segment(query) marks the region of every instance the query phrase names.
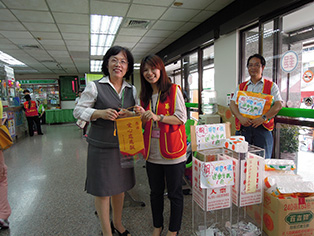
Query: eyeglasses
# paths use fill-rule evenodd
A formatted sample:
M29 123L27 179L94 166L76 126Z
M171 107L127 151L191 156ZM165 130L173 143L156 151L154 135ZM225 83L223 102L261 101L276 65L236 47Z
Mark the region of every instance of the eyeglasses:
M125 59L119 60L117 58L113 58L109 60L110 63L116 65L119 63L120 65L124 67L124 66L128 65L128 61L124 60Z
M255 63L257 64L248 64L248 68L259 67L261 67L261 64L259 63Z

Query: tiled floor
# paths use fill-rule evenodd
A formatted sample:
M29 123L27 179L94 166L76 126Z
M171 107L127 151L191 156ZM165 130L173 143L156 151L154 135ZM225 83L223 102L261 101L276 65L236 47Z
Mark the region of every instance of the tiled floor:
M12 147L4 152L6 163L8 167L9 199L12 209L12 214L10 218L10 230L0 230L0 236L100 236L100 226L94 211L93 197L84 192L86 156L87 143L82 136L82 132L73 124L64 124L62 125L43 125L43 131L46 135L40 136L28 137L19 141ZM136 174L137 184L126 196L123 217L124 224L133 236L151 236L152 224L149 202L149 190L143 161L136 163ZM314 153L301 152L298 159L298 173L306 179L314 180L314 173L311 169L314 165ZM180 235L191 236L192 220L192 195L185 195L184 215ZM169 214L169 202L166 198L165 205L166 227ZM141 203L145 204L144 208Z
M39 136L35 134L32 138L28 137L18 142L4 153L5 158L8 169L9 201L12 208L12 213L9 219L10 225L10 230L0 230L0 236L93 236L100 235L100 224L94 213L94 204L93 197L84 192L85 173L87 142L81 137L82 132L73 124L64 124L62 125L43 125L44 136ZM136 165L136 172L137 184L126 197L123 218L124 226L135 236L151 236L152 224L149 202L149 190L143 161L136 164ZM191 235L191 195L186 195L183 221L181 235ZM165 216L169 216L169 202L166 198L165 205ZM134 201L134 199L145 203L145 207Z

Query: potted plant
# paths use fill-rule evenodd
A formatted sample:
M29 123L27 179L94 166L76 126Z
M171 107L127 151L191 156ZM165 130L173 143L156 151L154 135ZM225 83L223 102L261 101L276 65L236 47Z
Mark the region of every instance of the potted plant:
M283 159L289 159L296 160L297 155L299 148L299 134L300 134L298 126L282 124L280 128L280 158Z

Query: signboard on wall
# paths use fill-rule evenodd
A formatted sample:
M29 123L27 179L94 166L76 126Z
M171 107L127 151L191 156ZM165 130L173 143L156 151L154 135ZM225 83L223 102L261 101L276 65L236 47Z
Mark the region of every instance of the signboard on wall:
M281 58L281 69L285 72L289 73L295 70L298 64L298 56L296 52L291 50L284 53Z
M43 79L41 80L20 80L18 81L22 84L56 84L59 82L55 79Z

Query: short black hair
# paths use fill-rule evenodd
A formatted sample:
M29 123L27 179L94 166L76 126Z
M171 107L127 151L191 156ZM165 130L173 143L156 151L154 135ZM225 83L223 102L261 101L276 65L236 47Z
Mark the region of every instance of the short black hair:
M134 66L134 59L132 54L127 48L120 46L113 46L107 51L103 58L102 71L105 76L107 76L109 75L108 66L108 61L111 56L119 54L121 52L125 53L126 56L128 61L128 69L124 77L127 78L133 74Z
M23 94L28 93L29 93L31 92L27 89L25 89L24 91L23 89Z
M255 57L256 58L260 59L262 66L265 66L266 65L266 61L264 57L262 55L258 54L253 54L255 55L250 56L247 61L247 68L249 64L249 62L250 60Z

